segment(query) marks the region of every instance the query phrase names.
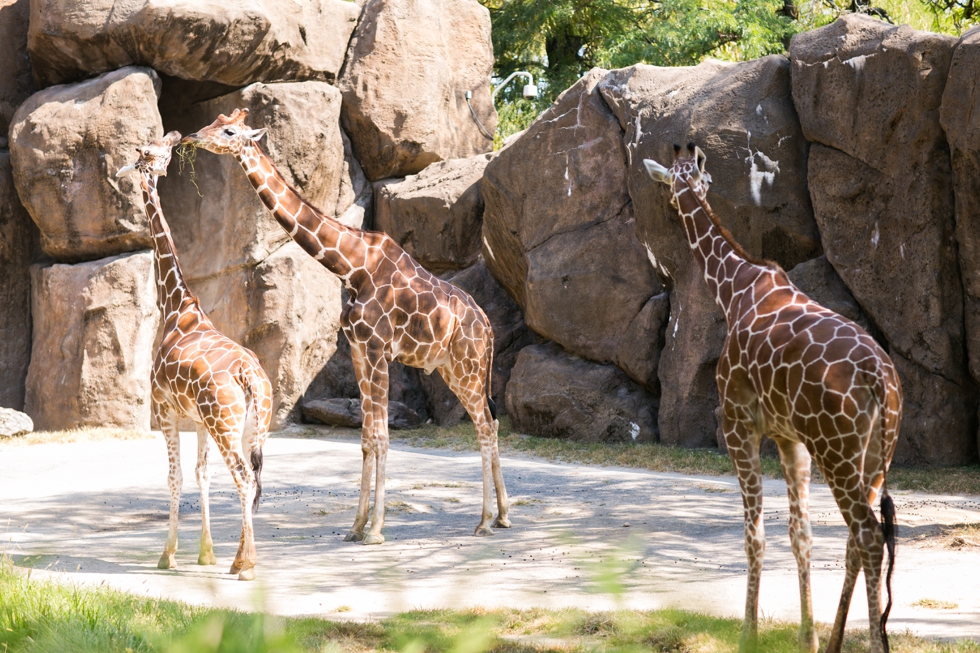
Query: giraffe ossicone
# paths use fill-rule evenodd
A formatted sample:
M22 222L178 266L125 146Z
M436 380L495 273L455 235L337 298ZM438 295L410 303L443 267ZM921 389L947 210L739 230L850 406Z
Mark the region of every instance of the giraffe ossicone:
M212 124L180 140L182 144L236 157L256 192L281 226L304 250L342 280L350 295L342 311L341 326L351 346L352 357L361 397L362 419L362 462L360 495L354 523L345 540L376 544L383 542L385 474L389 443L387 419L389 379L388 366L393 361L439 374L463 405L474 424L481 452L484 503L475 535L493 535L491 526L509 528L508 501L499 459L496 410L490 395L494 332L485 314L468 294L428 272L386 234L349 228L305 201L283 177L259 143L266 129L252 129L245 124L248 109L237 109L229 116L220 115ZM375 497L369 532L363 532L368 520L372 474L376 464ZM492 493L495 488L498 516L493 520Z
M887 353L857 324L817 304L795 287L778 264L756 259L744 251L712 212L706 198L711 179L705 170L706 156L693 142L684 149L674 145L674 160L670 169L650 159L642 162L651 178L671 186L671 204L677 208L691 251L715 300L726 319L727 333L716 371L725 440L738 476L743 499L748 580L740 651L757 651L758 595L765 545L759 448L762 435L767 433L777 444L788 490L790 508L789 533L797 564L801 598L800 650L816 653L818 644L813 622L810 583L811 530L808 509L811 457L828 483L848 527L845 580L827 653L840 652L847 614L858 572L865 572L872 652L888 652L886 625L891 603L890 577L894 558L894 505L883 487L901 423L902 395L898 375ZM888 547L888 606L881 608L882 561ZM880 494L883 525L879 525L871 505Z
M261 491L262 447L268 434L272 411L272 387L255 354L219 333L185 284L168 224L164 217L157 189L157 177L166 175L172 151L182 136L177 132L172 132L137 149L139 157L136 163L119 169L116 177L138 171L153 241L158 304L163 314L163 337L155 358L151 381L151 411L165 438L169 461L168 483L171 494L168 538L158 566L164 570L176 567L178 513L182 482L178 420L182 415L196 422L198 440L196 476L201 496L202 526L198 564L216 564L210 529L209 495L210 473L208 462L209 437L213 438L235 482L241 503L242 527L238 551L229 571L243 580L254 580L256 559L252 513L257 510Z

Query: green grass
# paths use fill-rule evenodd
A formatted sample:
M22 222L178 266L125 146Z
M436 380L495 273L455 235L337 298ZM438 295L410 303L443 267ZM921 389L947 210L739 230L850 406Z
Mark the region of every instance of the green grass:
M140 653L261 653L395 651L410 653L479 653L490 651L513 653L559 651L584 652L670 651L680 653L700 651L737 652L741 622L678 610L593 612L578 610L446 610L405 612L379 622L365 623L308 618L281 618L260 613L248 613L197 607L175 601L140 598L103 587L79 587L34 578L5 559L0 562L0 652ZM938 643L895 632L891 638L894 653L980 653L978 642ZM763 620L760 631L760 650L774 653L797 652L796 625ZM845 642L845 652L867 650L867 633L855 630ZM827 639L828 626L819 628L821 639Z
M521 453L553 461L584 464L607 465L698 475L735 475L734 468L728 456L711 449L691 449L653 444L620 444L584 443L522 435L512 432L507 417L502 417L498 434L501 451L505 453ZM980 495L980 464L963 467L941 468L920 468L892 467L888 474L888 488L894 490L911 490L941 494ZM449 427L441 427L430 424L414 430L392 432L391 437L419 447L442 448L472 451L479 450L472 423L465 422ZM769 478L783 479L779 459L763 456L761 462L764 475ZM819 472L814 468L814 481L822 482Z

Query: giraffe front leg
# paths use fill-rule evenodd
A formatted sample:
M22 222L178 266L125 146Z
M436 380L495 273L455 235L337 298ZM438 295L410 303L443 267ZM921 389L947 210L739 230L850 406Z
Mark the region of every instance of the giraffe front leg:
M801 602L801 625L799 635L799 648L805 653L816 653L818 648L818 640L814 626L810 574L812 543L812 531L809 519L808 504L811 458L803 444L780 439L777 441L783 470L787 484L790 510L789 529L790 540L797 563Z
M175 553L177 549L178 530L179 503L182 484L182 473L180 465L180 442L176 422L176 418L173 412L162 407L158 407L157 421L160 426L166 443L169 463L168 476L168 485L170 492L169 531L164 551L158 563L158 569L171 569L176 568Z
M198 454L196 470L196 479L200 490L202 522L202 527L198 565L213 565L217 562L213 550L213 544L210 527L209 494L210 481L209 452L210 447L209 434L203 425L197 425L198 449Z
M385 539L382 533L385 516L386 463L389 446L388 421L388 389L389 385L388 362L384 357L380 346L368 350L366 359L371 398L371 413L364 412L365 430L370 430L372 446L376 460L375 498L370 529L363 539L364 545L384 543Z

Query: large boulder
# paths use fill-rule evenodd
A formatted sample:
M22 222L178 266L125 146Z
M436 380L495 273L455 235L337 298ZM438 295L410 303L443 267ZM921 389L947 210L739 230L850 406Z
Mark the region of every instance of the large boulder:
M279 428L291 421L297 421L300 415L298 403L313 379L336 351L341 307L340 281L297 245L291 241L257 264L233 268L216 275L188 279L188 286L198 297L204 310L222 333L252 350L257 355L273 386L273 428Z
M481 253L481 235L484 207L480 184L486 166L493 157L490 153L464 159L452 159L431 164L419 173L401 180L376 182L374 228L388 234L424 267L437 274L450 270L462 269L474 264Z
M8 408L0 407L0 437L11 437L26 434L32 432L34 428L33 422L27 414Z
M139 185L129 181L121 183L114 177L118 169L134 161L136 148L164 134L157 106L160 82L155 72L147 68L128 67L81 83L48 88L33 95L17 109L10 127L10 146L15 182L19 196L41 232L41 244L45 253L59 261L90 260L152 246Z
M31 292L29 267L38 251L37 230L26 211L21 205L15 191L9 153L0 151L0 279L4 280L0 286L0 406L21 410L24 404L25 384L31 350Z
M341 131L344 150L344 162L336 208L334 214L341 223L359 229L369 229L373 223L374 209L374 191L372 183L368 180L359 163L353 155L353 149L349 139L345 133Z
M32 0L29 46L36 81L42 86L76 80L136 63L146 65L166 74L190 80L207 80L235 86L270 80L312 80L334 82L343 63L346 47L360 12L358 4L336 0L319 0L315 2L281 2L274 0L234 0L223 3L204 3L193 0L130 0Z
M360 428L362 424L362 413L360 400L351 398L335 398L323 400L313 400L304 403L302 410L304 417L309 421L314 421L329 425L351 428ZM422 422L421 418L410 408L400 402L389 400L387 408L388 412L388 428L395 430L412 429L418 427Z
M973 29L962 36L954 51L940 109L940 120L950 149L955 203L955 231L964 296L965 330L970 372L975 383L980 383L980 86L977 79L977 72L980 68L980 29Z
M650 179L641 161L648 157L668 166L673 159L672 145L695 141L707 154L707 167L714 181L708 197L711 206L738 242L754 255L774 260L789 269L820 254L819 236L811 211L806 182L806 146L791 99L789 60L778 55L736 64L709 61L694 67L663 68L643 65L612 71L601 80L598 88L622 127L629 157L628 182L636 219L636 233L669 291L669 318L658 368L661 391L659 416L660 438L664 444L716 447L715 407L719 404L714 374L726 331L723 315L717 307L696 264L667 186Z
M485 312L493 328L494 340L493 366L491 376L491 394L500 415L506 412L506 388L519 353L526 346L540 343L543 339L527 327L519 307L490 274L483 259L465 270L443 275L445 280L468 293ZM424 390L429 413L434 421L441 425L455 424L467 417L465 410L460 402L437 373L419 376Z
M166 128L188 134L210 124L220 114L230 115L236 108L249 108L248 125L268 129L262 145L285 178L307 201L332 215L340 200L342 183L350 183L350 165L345 166L343 138L339 124L341 97L337 89L322 81L268 84L258 83L218 97L188 105L166 98L166 111L163 117ZM234 157L197 150L193 161L183 162L175 153L170 174L159 182L161 199L172 228L175 242L185 274L190 277L204 277L243 265L255 265L291 239L261 201ZM127 182L138 189L138 181L133 177Z
M956 40L951 37L893 26L866 16L849 15L819 30L795 36L792 42L793 95L805 137L812 142L808 166L809 187L827 258L887 341L891 355L898 368L906 400L895 462L953 466L974 461L977 455L975 391L967 370L962 289L957 258L951 164L939 110Z
M513 430L526 434L585 442L623 443L628 442L657 442L656 399L650 393L629 379L615 366L597 364L568 353L554 343L528 346L519 353L506 393L507 410Z
M635 233L633 205L627 190L628 155L621 126L596 88L606 71L594 69L566 91L522 135L507 146L487 165L482 185L484 199L483 254L490 271L523 310L528 327L574 353L597 362L617 364L636 381L655 391L662 316L659 299L649 303L664 290Z
M475 0L368 0L352 39L338 85L344 96L344 127L351 138L357 158L371 181L417 173L429 164L444 159L465 158L492 150L492 139L483 134L467 103L466 94L472 90L471 106L483 127L492 135L498 119L491 98L490 80L494 59L490 36L491 23L488 10Z
M3 141L7 136L9 125L17 107L34 92L34 88L29 57L27 51L30 0L0 0L0 62L4 62L0 68L0 147L6 147Z
M108 426L144 430L150 427L150 376L160 318L156 300L152 251L142 251L74 265L58 264L32 268L33 345L27 379L25 410L39 430L56 430L87 426Z

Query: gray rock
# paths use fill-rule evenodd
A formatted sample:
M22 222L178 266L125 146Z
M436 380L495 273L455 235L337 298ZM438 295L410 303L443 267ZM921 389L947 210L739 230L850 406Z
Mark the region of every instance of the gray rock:
M950 148L955 204L955 231L964 299L966 347L968 355L970 372L975 383L980 383L980 97L976 71L980 68L980 29L973 29L962 36L954 51L940 109L940 121Z
M22 409L24 404L25 382L30 358L32 337L31 324L31 291L29 266L39 252L38 232L26 210L21 205L14 186L9 152L0 152L0 278L3 282L0 286L0 405Z
M480 185L486 166L492 158L492 154L484 154L466 159L452 159L431 164L421 171L402 180L377 182L374 228L389 235L426 269L437 274L450 270L459 270L474 264L482 251L481 236L484 208Z
M33 95L19 107L10 125L11 160L18 194L41 232L41 244L45 253L57 260L70 262L95 259L152 246L139 184L127 179L121 182L115 178L116 170L133 161L135 148L163 135L162 123L157 107L160 81L155 72L147 68L129 67L81 83L48 88Z
M330 425L352 428L361 428L362 422L360 401L356 399L336 398L306 402L303 406L303 417ZM412 410L400 402L388 401L388 425L390 429L400 430L417 428L422 422L420 417Z
M485 204L483 235L485 261L492 274L521 307L529 328L581 356L602 363L615 363L647 388L656 389L658 349L654 344L661 338L663 313L646 306L664 290L635 233L633 211L626 184L628 160L621 126L602 98L596 85L606 72L596 68L561 95L520 138L511 142L487 166L482 185Z
M791 47L794 98L804 132L812 144L808 165L808 182L826 256L888 343L888 349L899 370L906 401L895 462L902 464L959 465L977 460L975 412L976 394L967 369L962 288L957 257L951 165L939 110L956 40L950 37L893 26L865 16L849 15L826 27L794 37ZM935 417L944 416L942 428L935 428Z
M496 128L497 116L490 97L490 79L494 59L490 36L490 18L488 10L475 0L368 0L351 41L338 85L343 94L343 119L357 158L370 181L415 174L434 161L469 157L492 150L492 139L485 138L466 103L465 93L472 90L471 106L490 135Z
M726 332L723 315L716 306L697 267L667 187L650 179L641 162L645 157L667 164L674 159L672 145L694 141L706 152L708 169L714 180L708 199L715 213L749 253L776 261L788 269L820 254L819 236L811 211L806 182L806 146L791 98L789 62L782 56L772 56L735 64L710 61L694 67L661 68L641 64L608 73L597 86L622 128L627 149L629 193L637 219L635 232L669 292L669 320L663 336L664 344L657 367L661 393L659 419L661 441L669 445L716 447L714 409L719 405L714 373Z
M599 365L568 353L554 343L526 346L518 356L506 393L507 410L513 430L526 434L585 442L621 443L626 442L657 442L656 399L650 393L629 379L621 370L611 365Z
M166 74L190 80L208 80L241 87L257 81L312 80L334 82L343 63L347 44L361 11L358 4L336 0L285 3L274 0L237 0L221 3L102 0L32 0L29 47L35 77L42 86L79 79L139 62Z
M0 69L0 139L7 137L9 125L17 107L34 92L34 87L29 56L27 50L30 0L0 0L0 62L4 62ZM0 147L5 147L1 142Z
M107 426L143 430L150 429L150 374L160 318L154 280L152 251L142 251L74 265L57 264L46 267L32 267L32 289L33 345L27 377L25 410L39 430L57 430L88 426Z
M12 409L0 407L0 437L11 437L26 434L32 432L34 428L33 422L29 416L24 413Z

